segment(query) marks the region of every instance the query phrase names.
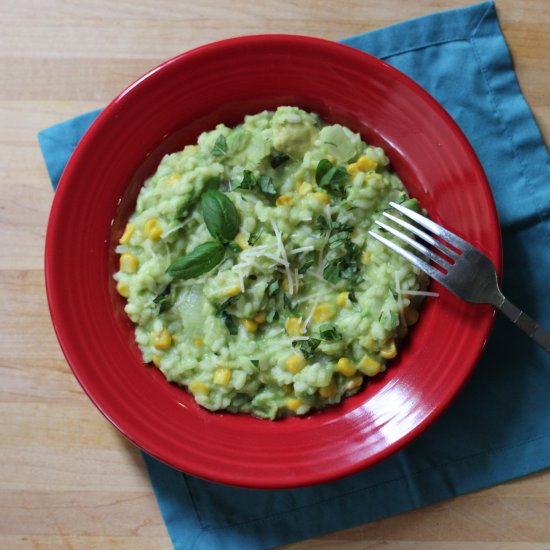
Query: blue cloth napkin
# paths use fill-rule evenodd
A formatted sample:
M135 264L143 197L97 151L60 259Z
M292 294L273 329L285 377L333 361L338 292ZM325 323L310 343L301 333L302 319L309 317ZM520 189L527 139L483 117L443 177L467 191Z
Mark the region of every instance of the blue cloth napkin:
M365 471L331 483L296 490L262 491L227 487L182 474L144 455L158 503L176 549L251 549L271 547L354 526L522 476L550 467L550 358L502 316L498 318L483 358L463 391L448 410L418 440L380 464ZM344 40L345 44L381 57L414 79L433 95L457 121L473 145L487 173L497 203L504 240L504 294L550 328L550 168L548 151L520 90L508 50L500 30L494 4L484 3L431 15ZM96 111L44 130L38 137L54 187L79 139L97 115Z

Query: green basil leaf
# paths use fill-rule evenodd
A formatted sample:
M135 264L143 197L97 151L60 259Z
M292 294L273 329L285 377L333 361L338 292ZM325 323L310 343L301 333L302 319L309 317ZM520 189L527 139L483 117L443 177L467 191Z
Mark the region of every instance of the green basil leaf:
M235 242L233 241L228 244L228 248L234 253L237 253L241 252L241 247Z
M269 176L261 175L258 180L258 184L260 189L264 194L273 196L277 194L275 187L274 187L272 178Z
M263 228L261 228L256 232L251 233L248 240L248 244L253 247L259 239L263 232Z
M286 153L280 152L276 150L271 151L270 159L270 163L272 168L275 169L277 168L292 158Z
M243 177L241 182L234 186L233 189L239 188L247 190L251 190L257 185L257 181L253 173L249 170L243 170Z
M237 295L230 297L220 304L217 305L216 308L217 313L221 314L223 312L228 308L234 304L240 299L241 295L242 294L237 294Z
M229 332L229 334L233 335L237 335L238 333L238 324L236 318L232 315L224 311L221 316Z
M338 340L342 338L341 332L337 329L335 325L331 323L324 323L319 327L319 331L320 337L324 340Z
M297 316L299 315L299 313L293 305L291 300L290 299L287 294L284 294L283 299L284 308L290 315Z
M274 280L268 285L267 289L267 293L268 297L271 297L277 294L281 289L280 281L278 280Z
M298 269L298 273L300 274L304 274L308 269L314 265L315 261L315 252L313 251L309 251L305 256L303 260Z
M175 279L190 279L198 276L211 270L223 260L225 253L225 248L221 243L214 241L209 241L198 246L192 251L184 256L178 258L171 263L166 272Z
M238 232L240 223L238 213L233 203L224 193L214 190L210 190L202 195L201 204L202 213L204 221L211 235L218 240L223 243L230 241L235 237Z
M226 155L227 151L227 143L225 138L221 133L217 138L212 151L212 155L217 157L221 157Z
M333 164L327 159L321 159L318 164L316 170L315 177L317 185L321 185L321 182L324 176L333 168Z
M250 360L253 365L258 368L259 366L259 360L257 359L252 359Z
M333 263L329 263L325 268L323 272L323 276L325 280L334 284L339 280L341 275L341 271L339 265Z
M352 290L350 290L348 295L348 299L349 299L351 303L357 303L357 298L355 292Z
M322 187L335 186L340 184L348 179L348 174L346 169L342 166L334 166L323 175L319 184Z
M311 357L314 353L316 349L319 345L321 341L315 338L310 338L307 340L301 341L299 345L300 350L306 359Z
M171 284L168 284L161 293L156 296L153 301L155 304L159 304L159 313L162 313L168 310L172 306L171 291Z

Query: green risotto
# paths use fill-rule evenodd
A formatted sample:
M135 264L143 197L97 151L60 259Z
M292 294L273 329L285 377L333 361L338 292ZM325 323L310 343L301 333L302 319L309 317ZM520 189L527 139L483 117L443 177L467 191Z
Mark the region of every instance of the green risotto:
M244 123L232 129L222 124L200 136L197 143L164 157L155 174L141 188L134 213L130 218L116 250L120 257L120 270L114 275L119 293L127 300L125 311L136 326L135 336L145 361L154 363L170 381L186 387L200 405L208 409L247 413L270 420L291 414L298 415L336 403L359 390L365 381L385 370L386 362L397 355L397 342L418 319L418 306L427 280L417 269L367 234L392 200L418 210L417 200L409 198L401 181L392 172L384 150L364 143L359 135L340 125L326 125L318 116L294 107L282 107L245 117Z

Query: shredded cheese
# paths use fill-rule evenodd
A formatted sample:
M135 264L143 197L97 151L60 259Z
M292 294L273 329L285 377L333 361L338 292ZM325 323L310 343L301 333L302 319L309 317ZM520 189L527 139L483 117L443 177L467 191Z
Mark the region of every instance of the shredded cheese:
M315 310L319 302L319 299L316 299L310 312L308 316L304 322L300 332L303 334L305 334L307 330L308 325L311 320Z
M297 248L296 248L290 251L289 253L292 254L296 254L301 252L310 251L314 250L314 246L305 246Z

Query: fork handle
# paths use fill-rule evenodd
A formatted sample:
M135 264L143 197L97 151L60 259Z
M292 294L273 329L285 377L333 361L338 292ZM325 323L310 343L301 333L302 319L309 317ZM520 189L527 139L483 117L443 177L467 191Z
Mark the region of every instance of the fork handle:
M501 303L496 304L500 311L505 315L515 324L520 328L532 339L543 348L546 352L550 353L550 333L530 317L517 307L505 298Z

